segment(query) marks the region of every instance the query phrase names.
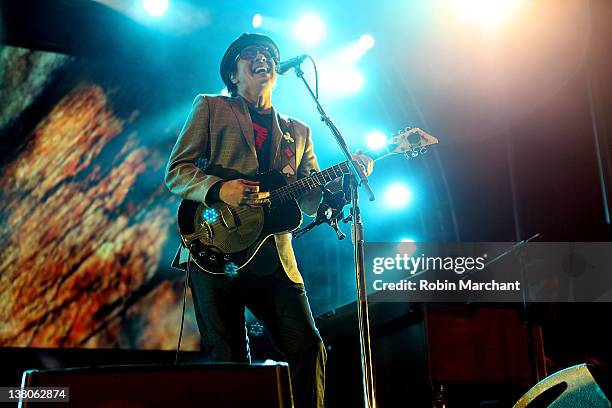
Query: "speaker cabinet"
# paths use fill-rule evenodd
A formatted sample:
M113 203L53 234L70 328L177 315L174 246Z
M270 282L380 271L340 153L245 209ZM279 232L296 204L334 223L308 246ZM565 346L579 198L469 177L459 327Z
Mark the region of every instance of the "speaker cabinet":
M293 406L288 366L285 362L271 365L217 364L179 365L175 366L147 365L113 366L93 368L80 368L56 370L30 370L23 373L22 387L69 387L69 402L45 403L45 407L135 408L154 407L233 407L289 408ZM35 402L29 403L25 401L23 407L40 406Z
M514 305L507 307L484 305L444 305L371 302L370 317L377 400L377 406L382 408L404 406L416 408L428 408L432 406L432 387L436 387L436 399L447 400L449 407L478 406L477 396L483 400L498 400L503 397L506 406L512 405L528 386L532 384L527 347L527 332ZM353 303L318 317L318 327L328 347L326 401L329 408L359 406L363 402L359 343L357 331L356 305ZM477 387L477 391L470 391L471 386Z
M609 389L609 375L599 367L582 364L568 368L551 375L538 383L519 399L513 408L610 408L610 401L606 394Z

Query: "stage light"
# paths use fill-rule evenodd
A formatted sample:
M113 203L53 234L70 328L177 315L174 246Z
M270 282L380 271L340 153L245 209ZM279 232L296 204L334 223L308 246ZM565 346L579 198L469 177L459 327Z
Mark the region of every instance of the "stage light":
M378 150L385 146L387 141L385 134L380 131L373 131L367 134L367 145L369 149L374 150Z
M374 37L369 34L365 34L360 37L359 42L359 46L360 46L362 50L366 51L374 47L375 43Z
M346 78L343 85L345 90L349 93L354 93L358 91L362 88L364 81L363 75L360 71L355 68L349 69L346 73Z
M388 187L385 193L385 200L388 206L394 208L402 208L409 204L412 195L410 191L406 185L399 183L392 185Z
M520 0L447 0L448 4L452 6L460 17L470 20L477 23L486 28L494 28L511 16L519 4Z
M365 54L369 50L374 46L375 42L373 37L369 34L363 34L359 39L348 44L337 51L336 56L337 62L340 64L356 64Z
M252 27L256 29L261 27L263 23L263 16L260 14L258 13L254 15L252 19Z
M352 66L346 66L335 64L331 61L328 61L320 64L320 87L331 97L342 97L356 93L361 89L364 83L364 79L363 75L359 70Z
M362 88L364 80L361 72L354 68L350 68L343 72L336 72L335 90L338 95L343 95L356 93L358 91Z
M230 94L227 88L223 88L222 90L221 88L220 95L225 96L230 96Z
M231 277L234 277L238 275L239 270L238 266L234 263L232 262L230 262L226 264L224 270L225 274L226 274Z
M353 65L362 58L365 53L365 51L358 41L347 46L340 50L335 58L336 59L335 63L342 65Z
M396 250L398 254L404 254L408 256L412 256L416 253L417 249L417 247L415 244L416 241L411 238L402 238L400 242L397 246Z
M167 0L143 0L143 7L151 16L158 17L164 14L167 10L169 5Z
M315 14L306 14L297 20L293 27L293 34L297 40L305 46L312 47L316 46L325 36L325 26L320 17Z
M219 217L219 213L216 209L212 208L207 208L202 212L202 217L206 222L211 223L216 221Z

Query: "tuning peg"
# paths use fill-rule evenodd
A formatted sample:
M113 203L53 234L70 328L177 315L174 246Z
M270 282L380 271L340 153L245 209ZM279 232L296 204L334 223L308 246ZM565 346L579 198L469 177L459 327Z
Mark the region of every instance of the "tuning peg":
M414 128L410 126L406 127L405 130L406 132Z
M426 154L428 150L427 151L427 147L422 147L419 152L420 155L422 155Z

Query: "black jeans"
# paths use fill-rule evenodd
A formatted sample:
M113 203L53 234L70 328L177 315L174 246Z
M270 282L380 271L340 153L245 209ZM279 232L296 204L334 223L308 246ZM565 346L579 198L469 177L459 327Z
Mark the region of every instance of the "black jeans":
M326 350L314 322L303 284L292 283L279 265L272 269L272 273L262 275L245 268L240 271L237 276L211 275L201 270L194 265L191 270L190 279L197 321L202 339L202 351L209 356L211 361L222 362L250 362L250 357L245 322L245 305L265 327L270 335L275 346L287 358L289 365L295 406L299 408L323 407L325 375Z

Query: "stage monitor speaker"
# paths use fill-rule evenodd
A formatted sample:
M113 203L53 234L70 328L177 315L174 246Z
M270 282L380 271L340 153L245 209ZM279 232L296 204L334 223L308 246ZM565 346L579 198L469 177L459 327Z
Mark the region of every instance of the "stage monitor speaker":
M68 387L69 402L45 403L45 407L131 408L172 407L235 407L288 408L293 406L288 366L285 362L273 364L199 364L170 366L154 365L111 366L92 368L77 368L57 370L30 370L23 373L22 387ZM40 406L39 403L26 401L22 407Z
M605 392L609 392L610 376L600 367L582 364L565 369L549 376L534 386L524 395L518 401L512 408L611 408L609 393L607 397Z

